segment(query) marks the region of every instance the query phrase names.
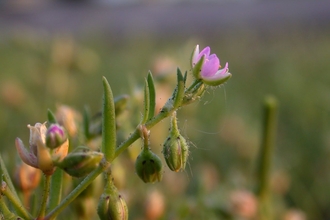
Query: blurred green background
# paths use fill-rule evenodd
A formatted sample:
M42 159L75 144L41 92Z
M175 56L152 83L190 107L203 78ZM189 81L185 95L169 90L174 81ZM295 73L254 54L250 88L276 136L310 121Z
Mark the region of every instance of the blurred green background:
M165 27L161 33L138 31L134 34L116 36L117 33L101 31L82 32L54 29L49 31L38 28L22 26L12 27L0 36L0 136L2 140L1 152L12 173L18 160L14 144L15 137L19 137L27 144L30 133L25 125L46 121L47 108L56 111L56 106L65 104L81 112L86 104L94 114L101 108L102 92L101 76L106 76L111 85L115 95L126 94L132 95L128 109L138 114L122 119L124 123L139 120L140 114L136 107L143 109L136 101L147 72L151 70L157 79L157 101L161 102L167 99L175 85L175 72L177 67L184 71L189 69L189 56L195 45L199 44L201 48L209 45L221 60L222 65L229 61L229 68L234 77L218 89L209 89L207 94L199 102L186 107L179 112L179 125L183 134L191 143L189 163L185 172L172 173L166 168L163 182L151 185L145 184L135 176L133 162L123 155L113 167L118 176L118 186L127 200L130 212L130 219L152 219L152 215L147 211L151 201L159 199L164 206L160 219L219 219L219 209L233 210L235 192L253 192L255 186L254 175L257 153L260 146L262 129L262 102L267 95L274 95L279 101L279 118L272 171L272 200L277 219L293 219L291 215L297 214L303 219L330 219L330 172L329 168L330 144L330 37L329 21L322 17L318 20L308 14L302 19L274 22L278 17L264 20L269 15L260 13L258 19L245 22L249 15L242 12L243 16L233 15L236 19L210 24L201 20L196 30L192 31L194 25L176 33L173 29ZM151 131L152 145L155 152L161 154L161 145L167 135L168 121L164 121ZM111 6L113 10L121 10L123 6ZM137 152L140 147L139 143L133 147ZM216 4L221 14L221 4ZM150 5L139 5L137 9ZM5 19L16 18L12 15Z

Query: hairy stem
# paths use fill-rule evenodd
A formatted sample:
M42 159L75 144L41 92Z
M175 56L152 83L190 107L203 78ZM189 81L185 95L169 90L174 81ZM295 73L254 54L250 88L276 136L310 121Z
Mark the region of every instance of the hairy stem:
M104 170L109 169L107 168L111 165L108 163L103 161L103 162L100 163L99 167L89 174L70 194L65 198L62 201L58 206L48 213L44 219L45 220L51 220L53 219L64 209L82 192L92 183L95 178L101 174Z
M40 219L41 220L45 215L47 205L47 201L49 196L50 188L51 179L51 175L45 175L45 180L44 184L43 195L41 203L41 205L37 219L38 220Z
M62 194L63 176L63 170L57 168L52 176L50 186L51 192L50 190L49 204L48 209L52 209L54 208L60 203Z

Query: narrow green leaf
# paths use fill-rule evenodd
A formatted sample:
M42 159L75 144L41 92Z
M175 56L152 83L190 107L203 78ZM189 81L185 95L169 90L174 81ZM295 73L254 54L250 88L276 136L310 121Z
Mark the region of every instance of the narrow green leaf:
M151 72L149 71L147 79L149 90L149 109L148 120L149 120L153 117L154 117L155 112L156 100L156 93L155 89L154 80Z
M144 94L144 111L143 118L141 122L141 124L147 123L146 122L148 119L150 106L150 102L149 89L148 82L145 78Z
M102 120L102 153L104 153L105 157L108 162L112 162L113 158L114 160L116 145L116 131L115 110L114 101L112 91L110 86L106 78L104 76L103 78L103 86L104 92L103 99Z
M184 79L184 83L186 83L187 77L187 72L186 70L183 78Z
M51 124L56 124L57 122L56 118L53 112L49 109L48 109L47 113L48 123Z
M53 209L60 203L62 195L63 170L57 168L51 178L50 193L48 209L51 210Z
M174 98L173 107L176 108L180 107L183 100L185 93L184 95L185 89L185 79L182 74L179 68L177 70L177 84L176 93Z

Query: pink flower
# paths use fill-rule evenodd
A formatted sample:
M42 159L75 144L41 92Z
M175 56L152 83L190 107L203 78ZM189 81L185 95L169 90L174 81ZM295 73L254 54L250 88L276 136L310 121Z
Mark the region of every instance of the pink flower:
M200 53L199 50L199 45L197 45L192 55L191 59L191 63L193 71L193 75L198 79L200 79L207 85L215 86L220 85L227 81L232 76L229 72L228 63L226 63L225 67L222 69L218 69L222 66L220 66L220 61L216 54L210 54L210 47L205 47Z

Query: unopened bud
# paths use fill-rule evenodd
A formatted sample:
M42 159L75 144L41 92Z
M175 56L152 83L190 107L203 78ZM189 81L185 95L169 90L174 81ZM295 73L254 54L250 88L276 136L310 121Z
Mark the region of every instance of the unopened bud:
M101 220L127 220L128 218L128 211L126 203L124 199L119 194L117 189L113 184L111 181L110 185L107 185L104 191L99 200L99 202L97 210L98 215Z
M141 179L146 183L150 182L153 183L157 181L159 182L162 179L163 169L162 163L160 158L149 149L148 148L144 148L137 158L135 164L135 168L136 172Z
M52 124L48 129L46 135L46 146L52 149L56 148L60 146L67 140L67 136L65 131L63 127L57 124Z
M165 160L168 166L172 171L176 171L177 172L182 169L185 169L186 162L189 154L189 147L186 140L185 139L180 133L177 127L177 122L176 115L175 112L172 116L171 121L171 126L170 133L163 146L163 152Z
M96 168L97 168L99 164L103 157L103 153L93 151L86 147L80 146L72 152L67 155L62 161L54 161L54 164L62 169L70 175L74 177L84 177Z

